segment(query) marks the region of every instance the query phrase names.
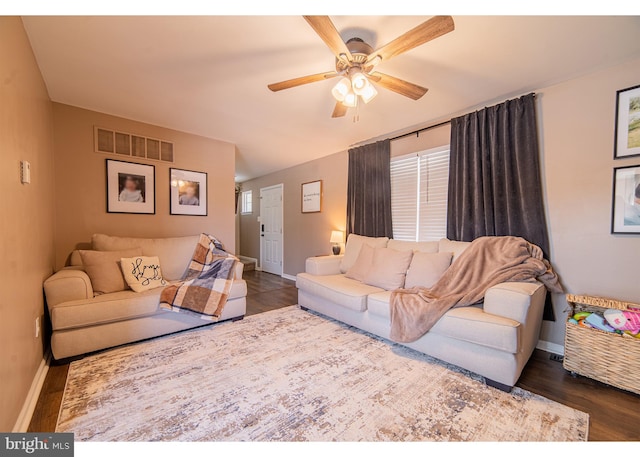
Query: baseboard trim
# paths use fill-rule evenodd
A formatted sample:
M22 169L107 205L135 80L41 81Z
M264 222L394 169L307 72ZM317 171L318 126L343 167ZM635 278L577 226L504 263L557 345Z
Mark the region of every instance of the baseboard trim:
M253 262L257 271L259 263L258 259L252 257L241 255L238 256L241 262L244 259L250 262Z
M284 272L281 276L282 278L294 281L296 281L296 277L288 274L284 274Z
M12 431L15 433L23 433L27 432L29 426L43 386L49 367L51 359L51 354L48 350L41 362L35 375L24 403L17 420Z
M564 356L564 346L559 344L546 341L542 340L539 340L536 348L544 351Z

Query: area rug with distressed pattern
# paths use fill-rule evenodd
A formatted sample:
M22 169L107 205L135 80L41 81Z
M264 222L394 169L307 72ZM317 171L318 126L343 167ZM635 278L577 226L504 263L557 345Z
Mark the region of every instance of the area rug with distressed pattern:
M242 322L220 324L114 349L71 363L56 432L73 432L78 441L582 441L587 439L589 418L587 414L518 388L509 394L486 386L479 376L337 322L294 307L289 307L245 318Z

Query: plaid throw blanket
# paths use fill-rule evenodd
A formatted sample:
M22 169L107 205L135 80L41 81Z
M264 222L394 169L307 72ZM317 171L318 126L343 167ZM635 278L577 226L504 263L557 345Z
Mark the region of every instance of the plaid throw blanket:
M211 235L201 234L190 264L181 282L170 285L162 291L160 299L160 308L176 312L184 312L199 315L201 319L214 321L218 320L225 306L233 280L237 258L225 251L222 244Z

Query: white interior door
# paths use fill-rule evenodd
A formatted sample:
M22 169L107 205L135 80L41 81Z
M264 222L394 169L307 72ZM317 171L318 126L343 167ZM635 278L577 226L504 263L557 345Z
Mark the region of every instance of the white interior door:
M282 260L283 252L283 184L260 189L260 229L261 267L263 271L279 275L283 275L283 264Z

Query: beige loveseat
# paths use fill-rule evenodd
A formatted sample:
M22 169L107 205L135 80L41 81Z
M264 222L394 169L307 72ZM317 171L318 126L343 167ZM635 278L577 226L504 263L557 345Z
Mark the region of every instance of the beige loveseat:
M159 309L159 297L162 287L139 293L129 290L104 294L95 296L91 281L85 272L80 254L75 250L70 257L70 266L59 271L45 281L44 288L53 331L51 341L52 352L55 359L62 359L119 345L206 325L212 322L185 314L167 311ZM140 247L142 256L158 256L164 279L170 282L179 280L187 269L200 235L193 236L158 239L126 238L98 234L92 237L92 249L98 251L117 251ZM219 321L240 319L245 315L247 287L242 277L242 264L238 262L236 273L227 303Z
M417 341L404 345L484 376L487 384L508 391L514 386L538 341L546 292L542 283L511 283L498 284L487 291L482 305L450 309L433 328ZM416 263L421 258L430 261L430 254L451 252L452 263L470 243L456 242L444 239L439 242L411 242L349 235L344 256L328 256L309 258L306 262L306 272L297 275L298 303L304 309L312 310L387 339L390 334L390 291L346 277L345 273L353 267L364 244L377 248L388 248L398 251L413 250L427 255L414 255L405 278L413 277L414 284L430 287L437 278L430 269ZM429 283L418 284L422 278Z

